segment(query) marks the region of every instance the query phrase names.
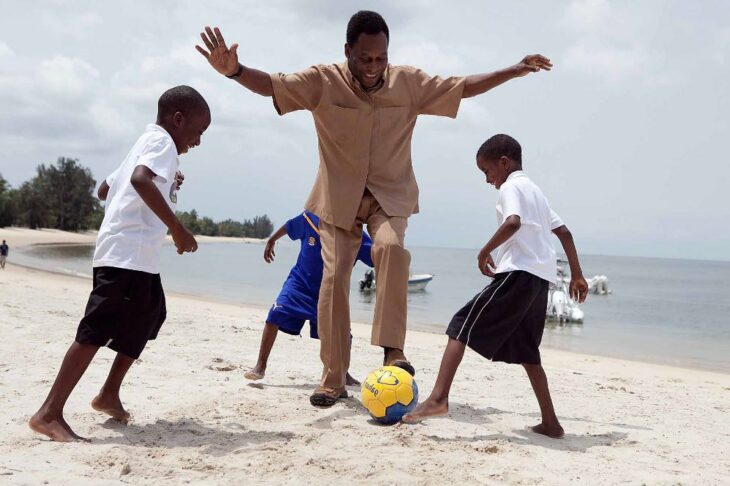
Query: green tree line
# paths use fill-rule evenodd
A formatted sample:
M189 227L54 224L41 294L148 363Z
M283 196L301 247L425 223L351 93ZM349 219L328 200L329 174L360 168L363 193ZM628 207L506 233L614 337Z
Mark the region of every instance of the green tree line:
M95 193L96 182L89 169L80 165L77 159L60 157L55 164L39 165L33 178L14 190L0 173L0 227L17 226L32 228L51 228L69 231L78 231L99 228L105 212ZM203 235L266 238L273 232L273 222L265 215L241 222L228 219L217 223L207 217L200 218L195 210L188 212L178 212L177 214L183 224L193 233Z
M257 216L250 220L247 219L242 222L227 219L216 223L209 217L199 217L195 209L189 212L177 212L177 216L184 226L189 229L192 233L197 235L241 237L264 238L268 237L273 231L273 224L267 215Z

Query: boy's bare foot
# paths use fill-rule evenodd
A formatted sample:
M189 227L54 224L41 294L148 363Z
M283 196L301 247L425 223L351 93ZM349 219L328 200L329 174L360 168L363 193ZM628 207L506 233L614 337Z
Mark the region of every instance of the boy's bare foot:
M356 379L349 374L349 371L346 375L346 386L360 386L361 382Z
M121 422L127 422L131 415L126 411L118 397L107 397L101 394L100 394L92 400L91 405L95 410L108 414L113 418Z
M402 422L409 424L416 424L430 417L436 417L446 415L448 412L448 402L439 402L430 398L417 406L413 411L403 416Z
M72 442L77 441L90 442L89 439L81 437L74 433L70 427L65 421L62 416L56 417L45 417L43 413L39 410L29 421L29 425L32 430L36 432L48 436L52 441L63 442Z
M556 439L564 437L564 431L562 427L558 424L548 426L543 423L538 424L538 425L531 427L531 430L536 433L550 437Z
M265 368L257 366L243 374L246 379L254 381L263 379L265 375Z

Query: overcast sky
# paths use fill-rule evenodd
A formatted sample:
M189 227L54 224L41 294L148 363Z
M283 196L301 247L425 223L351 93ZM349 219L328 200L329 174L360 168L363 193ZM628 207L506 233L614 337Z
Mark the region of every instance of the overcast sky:
M180 158L186 181L178 207L218 219L243 219L267 212L277 226L299 212L309 192L318 164L316 138L310 113L304 112L278 117L269 99L260 97L217 74L194 49L204 25L219 25L228 43L238 42L241 62L268 72L292 72L318 63L342 62L345 27L350 15L362 7L379 11L390 25L390 63L415 65L433 74L460 75L491 71L518 62L525 54L542 53L552 59L555 70L512 81L480 97L463 101L457 120L421 116L413 140L414 167L421 191L421 214L410 219L408 245L478 248L496 227L494 205L498 194L476 169L474 155L479 145L493 133L510 133L522 143L525 170L539 184L575 236L582 253L730 260L730 171L727 142L730 137L730 4L723 1L605 1L601 0L509 2L462 1L345 2L337 0L291 1L49 1L4 2L0 23L0 173L15 187L34 175L37 164L54 162L58 156L78 158L100 180L115 169L146 125L155 119L157 97L170 86L187 83L200 91L210 104L213 121L200 146Z

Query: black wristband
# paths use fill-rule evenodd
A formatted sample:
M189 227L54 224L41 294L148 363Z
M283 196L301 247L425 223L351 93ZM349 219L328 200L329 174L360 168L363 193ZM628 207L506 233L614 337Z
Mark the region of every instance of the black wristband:
M240 63L238 63L238 67L236 71L232 74L228 75L225 76L230 79L234 79L238 78L241 74L243 70L244 66Z

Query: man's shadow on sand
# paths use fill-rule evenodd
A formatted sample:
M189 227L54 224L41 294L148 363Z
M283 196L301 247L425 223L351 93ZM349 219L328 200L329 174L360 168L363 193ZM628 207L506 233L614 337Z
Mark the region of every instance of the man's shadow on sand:
M139 425L134 423L124 424L110 418L100 426L117 432L121 435L99 439L94 439L93 444L108 444L129 445L137 447L190 448L200 448L201 452L219 457L233 452L247 445L255 445L285 443L297 436L293 432L277 432L250 430L238 423L230 423L216 427L206 426L194 419L180 419L176 421L158 420L153 423Z

